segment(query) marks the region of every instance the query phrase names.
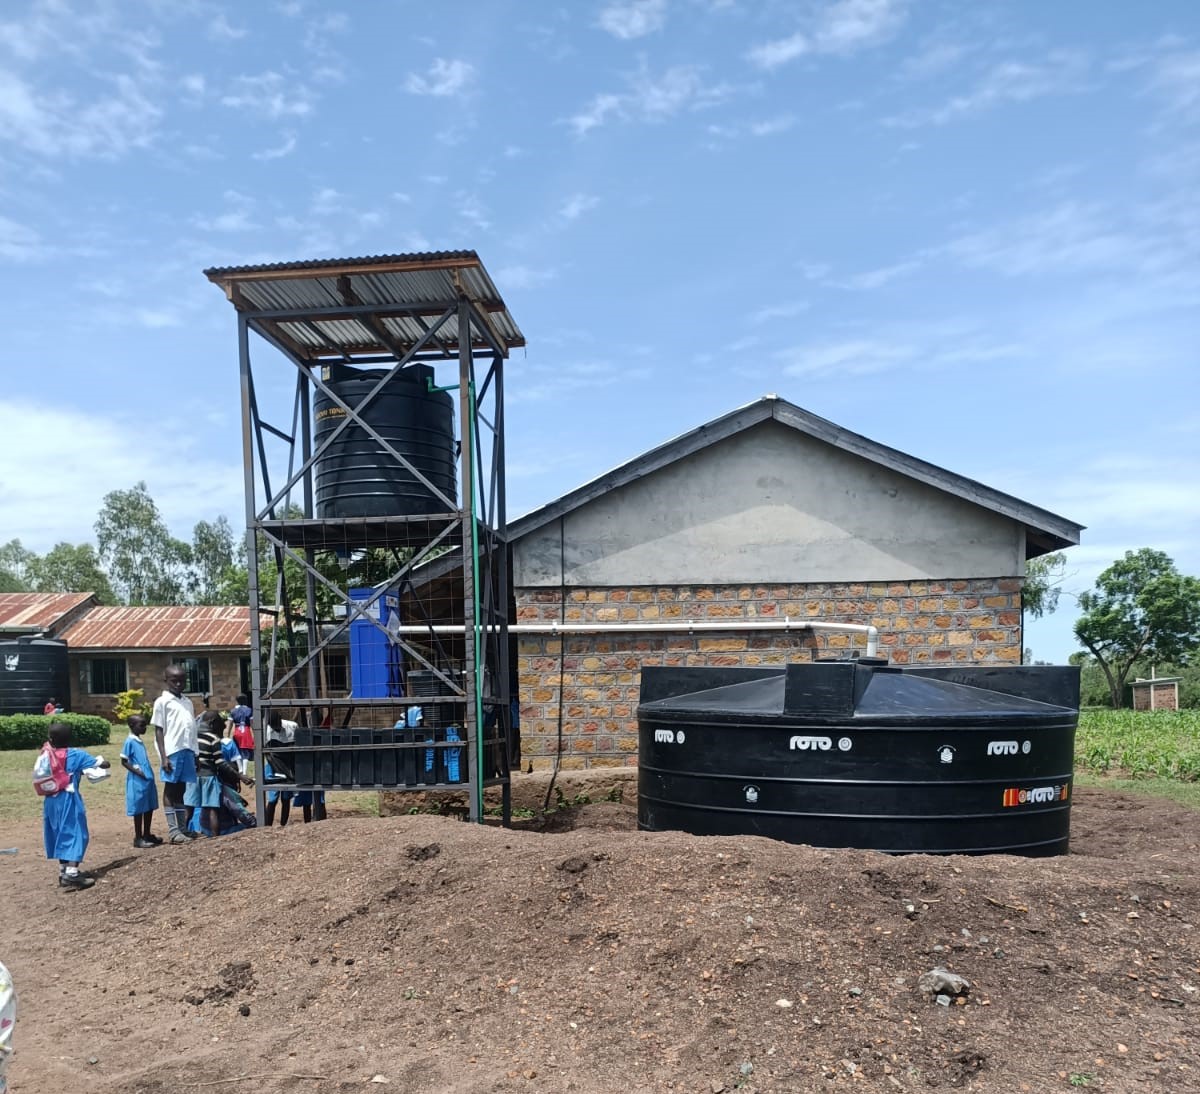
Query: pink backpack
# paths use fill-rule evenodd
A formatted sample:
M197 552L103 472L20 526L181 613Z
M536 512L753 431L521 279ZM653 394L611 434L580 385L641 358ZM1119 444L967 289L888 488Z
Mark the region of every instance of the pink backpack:
M42 752L35 764L33 775L33 786L38 795L43 797L54 796L68 787L71 780L66 768L66 749L54 749L48 742L43 745Z

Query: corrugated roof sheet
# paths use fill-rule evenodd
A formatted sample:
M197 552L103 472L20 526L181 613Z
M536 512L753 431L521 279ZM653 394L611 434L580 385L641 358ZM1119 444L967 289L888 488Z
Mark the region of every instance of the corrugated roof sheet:
M525 339L476 253L472 251L452 251L214 268L204 274L223 289L237 310L253 318L261 312L305 313L364 306L375 309L367 316L316 315L257 320L309 359L350 354L391 353L411 347L459 296L460 288L483 314L495 337L505 350L525 345ZM439 329L435 346L456 354L459 340L457 315L453 315ZM486 342L478 321L471 323L470 344L481 348Z
M71 650L192 650L208 648L249 648L249 609L244 606L158 606L154 607L96 607L62 633Z
M0 593L0 630L29 632L53 629L56 623L73 610L87 602L95 594L88 592L76 593Z

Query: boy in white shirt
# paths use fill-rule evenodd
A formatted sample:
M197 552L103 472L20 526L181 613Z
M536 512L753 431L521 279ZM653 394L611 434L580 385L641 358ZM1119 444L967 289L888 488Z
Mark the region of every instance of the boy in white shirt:
M186 843L199 835L188 830L187 810L184 804L185 785L197 782L196 759L198 739L193 703L183 692L186 682L186 671L181 665L172 664L164 672L165 690L155 702L151 718L155 733L155 743L160 756L163 782L163 808L169 831L169 843Z

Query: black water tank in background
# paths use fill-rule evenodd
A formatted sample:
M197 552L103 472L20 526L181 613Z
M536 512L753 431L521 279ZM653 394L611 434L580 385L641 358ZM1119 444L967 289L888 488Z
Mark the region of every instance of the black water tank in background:
M70 684L67 643L63 640L21 637L13 640L0 641L0 715L41 713L48 699L55 698L65 709L70 704Z
M316 517L326 519L372 516L407 516L448 512L455 508L433 494L411 471L383 449L356 421L349 424L315 464ZM401 370L361 411L364 420L453 502L457 497L453 401L449 393L429 390L435 374L430 366L414 365ZM356 409L370 391L387 373L385 369L363 370L341 365L322 366L322 380L346 404ZM318 446L346 419L346 412L320 389L314 397L315 441Z
M755 835L824 847L851 847L891 852L1061 854L1068 850L1074 738L1078 715L1079 669L1051 667L915 669L872 661L793 664L783 668L643 668L639 709L639 827L648 830L680 830L699 835Z

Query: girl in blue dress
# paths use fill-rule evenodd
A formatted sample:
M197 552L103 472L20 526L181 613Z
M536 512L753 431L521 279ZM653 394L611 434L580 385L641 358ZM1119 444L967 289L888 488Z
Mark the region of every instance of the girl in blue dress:
M138 848L154 847L162 842L161 837L154 836L151 831L152 816L159 804L154 772L149 760L148 752L142 739L147 729L147 720L142 714L132 714L127 719L129 735L124 743L121 754L121 763L126 771L126 814L133 818L135 834L133 845Z
M48 728L49 748L57 751L69 780L66 786L58 792L43 798L45 851L48 859L58 859L60 863L59 885L64 888L85 889L94 885L94 878L79 869L89 841L89 834L84 803L79 790L81 776L88 771L98 774L111 766L107 760L70 746L71 726L55 722ZM44 750L35 765L35 776L50 774L49 752ZM39 767L45 767L45 772L39 772Z

